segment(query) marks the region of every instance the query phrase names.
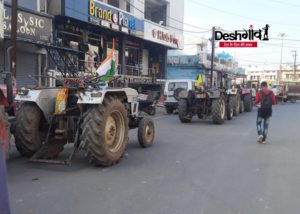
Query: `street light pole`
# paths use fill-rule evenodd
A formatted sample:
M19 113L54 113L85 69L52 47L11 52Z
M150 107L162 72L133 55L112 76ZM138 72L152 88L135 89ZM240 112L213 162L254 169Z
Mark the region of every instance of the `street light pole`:
M212 47L211 60L211 77L210 77L211 79L210 84L212 89L213 87L213 75L214 61L215 45L215 27L213 27L212 30L212 34L211 43Z
M280 82L282 77L282 63L283 49L283 43L284 37L288 36L284 33L279 33L278 36L281 37L281 47L280 62L280 70L277 80L278 78L278 82Z
M17 19L18 15L17 14L18 0L12 0L11 15L12 13L11 24L11 47L12 47L10 55L10 72L11 72L13 77L16 78L16 52L17 46L16 48L17 42Z
M296 79L296 69L297 65L296 65L297 51L295 50L291 52L295 53L293 54L294 58L294 75L293 76L295 81Z

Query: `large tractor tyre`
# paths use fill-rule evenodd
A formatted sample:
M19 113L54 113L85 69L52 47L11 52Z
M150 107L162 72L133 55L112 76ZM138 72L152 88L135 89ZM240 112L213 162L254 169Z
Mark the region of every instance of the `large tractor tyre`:
M238 94L235 96L231 96L229 101L232 103L233 115L234 116L238 116L240 112L240 106L241 102L240 99L240 95Z
M225 99L221 96L220 98L216 99L213 100L212 105L212 119L214 124L223 124L224 122L226 112L226 108Z
M3 150L4 152L4 156L7 161L9 158L9 153L11 142L12 137L10 133L10 125L9 125L7 113L5 112L3 107L0 107L0 139L3 143L4 140Z
M252 99L251 94L246 94L244 97L244 108L245 112L251 112L252 110Z
M15 125L15 141L16 147L20 154L30 158L42 145L42 134L40 130L42 118L42 112L35 103L25 102L20 108L17 113Z
M127 146L128 142L128 122L127 113L125 108L123 104L117 99L111 97L107 97L104 101L103 105L96 105L88 109L84 114L82 125L81 124L82 133L80 137L81 143L80 147L84 150L86 155L90 162L96 165L101 166L111 166L119 162L123 155Z
M244 102L242 100L240 103L240 108L239 112L242 113L244 113Z
M167 106L169 107L165 107L167 114L172 114L174 110L175 109L171 106Z
M146 148L150 147L153 145L155 134L155 129L153 120L150 118L144 118L139 122L138 131L138 140L141 147Z
M187 123L191 122L191 119L189 115L188 108L188 101L185 99L180 99L178 102L178 114L179 118L182 123Z
M229 103L228 101L226 108L226 112L227 120L232 120L233 116L233 104L229 99Z

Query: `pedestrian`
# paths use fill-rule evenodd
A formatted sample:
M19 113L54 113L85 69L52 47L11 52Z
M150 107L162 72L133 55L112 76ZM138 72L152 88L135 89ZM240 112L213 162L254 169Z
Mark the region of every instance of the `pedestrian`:
M3 214L10 214L9 199L8 197L7 182L6 162L5 157L5 144L8 143L8 136L4 119L1 116L0 118L0 213Z
M269 122L270 124L270 119L272 115L272 105L276 104L275 96L272 90L269 90L266 82L262 82L261 85L261 90L257 92L256 96L256 100L255 103L258 108L257 115L257 119L256 123L258 135L257 143L266 143L267 136L268 132Z
M253 98L257 97L256 96L256 87L253 83L252 85L251 91L252 97Z

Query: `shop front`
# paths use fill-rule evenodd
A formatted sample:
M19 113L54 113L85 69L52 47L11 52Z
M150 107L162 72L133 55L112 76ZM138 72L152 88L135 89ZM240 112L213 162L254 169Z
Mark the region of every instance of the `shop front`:
M52 17L45 14L36 13L32 11L28 11L24 9L18 9L17 30L17 51L16 74L16 83L18 88L29 85L34 84L34 80L30 79L28 75L39 75L46 69L47 65L47 54L45 50L41 46L41 44L46 44L51 43L52 37ZM3 25L4 41L0 50L0 70L9 71L9 55L11 23L11 6L5 3L3 14Z
M142 58L149 66L150 73L154 75L159 78L163 78L163 79L167 78L167 51L170 49L183 49L183 39L182 34L171 30L158 24L145 20L144 27L144 32L145 46L148 53L148 63L146 57Z
M55 23L55 32L56 40L59 41L65 47L76 49L84 53L80 60L82 62L81 71L94 73L100 62L103 61L113 46L112 43L113 38L116 40L115 49L116 57L118 60L118 73L123 74L134 75L140 73L140 67L143 51L143 41L144 21L139 19L128 13L112 6L105 4L95 0L84 1L78 0L65 0L63 6L61 14L56 16Z
M166 72L167 50L182 48L182 43L183 39L173 32L157 24L136 17L130 13L96 0L80 1L82 0L64 0L61 6L61 12L56 14L55 23L55 36L57 41L60 41L63 46L77 49L84 53L80 60L85 64L81 66L83 72L94 72L101 61L103 61L112 47L112 39L114 38L116 42L115 47L118 60L118 72L121 74L146 77L165 78Z

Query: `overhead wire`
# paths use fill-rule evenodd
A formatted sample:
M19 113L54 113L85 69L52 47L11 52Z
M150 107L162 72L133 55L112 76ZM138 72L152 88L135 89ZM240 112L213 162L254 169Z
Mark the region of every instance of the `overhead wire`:
M205 28L201 28L201 27L189 24L188 24L184 22L169 16L166 16L172 20L177 21L179 23L189 26L199 29L204 30L206 31L194 31L181 29L176 27L172 26L166 24L166 26L167 26L174 29L185 32L194 33L206 33L210 31L211 31L211 29ZM140 12L140 13L145 15L145 12L141 10L141 9L137 7L128 0L123 0L126 1L128 3L134 8Z
M200 34L202 33L206 33L212 30L200 31L191 31L178 28L177 28L173 26L168 25L165 27L169 27L175 29L179 31L190 33ZM89 15L73 8L67 7L66 8L82 15L88 17Z
M211 9L212 10L218 11L218 12L233 16L239 17L245 19L253 21L253 20L266 22L266 20L260 19L254 17L250 17L242 15L228 11L211 6L194 0L189 0L192 2L197 5L207 8ZM299 26L295 24L281 23L277 23L279 22L275 23L273 22L274 24L288 26L286 25L293 26L297 26L297 27ZM267 22L268 24L268 21Z

